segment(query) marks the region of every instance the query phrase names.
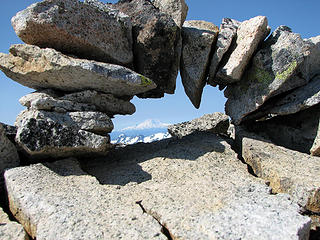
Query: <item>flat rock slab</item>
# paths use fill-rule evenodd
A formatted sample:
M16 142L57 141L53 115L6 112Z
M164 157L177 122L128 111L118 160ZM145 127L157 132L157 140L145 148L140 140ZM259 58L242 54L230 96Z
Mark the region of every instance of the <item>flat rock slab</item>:
M172 17L172 18L179 27L183 27L182 26L187 16L188 11L188 7L184 0L153 0L152 2L154 6L155 6L161 10L159 11L166 13Z
M110 8L99 9L95 6L72 0L52 0L48 1L44 1L33 4L26 9L19 12L16 16L12 18L12 24L16 33L25 43L39 46L43 48L53 48L62 52L75 55L79 57L93 60L130 66L133 62L132 41L132 26L130 20L127 16L120 12Z
M236 82L240 80L255 51L257 50L259 44L263 41L266 36L268 32L268 21L266 17L262 16L257 16L241 23L237 31L237 37L236 44L228 60L225 65L220 68L216 76L221 79L218 81L224 84L228 84Z
M211 59L211 62L209 71L208 84L209 84L215 87L218 83L215 80L215 76L218 69L218 67L223 58L229 49L232 43L236 38L237 30L241 23L241 22L238 21L233 19L227 18L223 18L222 22L220 26L219 32L216 45L215 50Z
M270 183L273 193L289 193L292 197L292 199L307 210L316 213L320 213L320 160L318 157L314 157L278 146L274 145L269 141L260 138L255 135L241 130L236 133L238 138L241 138L242 142L242 155L245 161L250 165L257 176L262 178Z
M178 74L179 65L181 50L181 33L180 29L169 15L161 12L149 1L143 0L123 0L111 6L126 14L130 17L133 27L133 40L134 62L135 70L139 73L149 78L157 84L157 89L144 94L138 95L141 97L162 97L166 93L173 94L175 90L177 74Z
M160 230L163 225L173 239L308 239L311 220L299 214L299 207L291 202L286 195L270 195L268 187L248 173L245 165L239 161L229 145L221 138L212 133L193 135L177 141L168 140L151 144L140 144L118 149L105 158L98 160L84 161L81 166L86 172L97 177L98 181L85 173L72 161L63 161L52 164L40 164L12 169L5 173L11 210L25 227L29 234L38 240L47 239L108 239L112 238L137 239L165 239Z
M222 113L217 112L212 114L207 114L199 118L191 120L192 121L180 123L168 126L168 130L171 135L176 137L181 138L187 135L191 134L195 132L201 132L205 131L220 134L227 134L227 133L229 126L229 120L228 116Z
M5 130L1 123L0 124L0 188L2 187L3 183L3 174L5 170L5 169L19 166L20 164L20 160L15 145L7 138Z
M304 41L299 34L292 33L291 29L285 26L280 26L264 43L263 47L257 52L252 61L252 65L243 77L241 81L227 87L225 91L225 95L228 99L226 106L226 112L231 118L236 125L240 124L246 116L260 108L268 99L306 84L315 76L316 69L311 66L309 60L313 59L314 54L318 52L314 44L308 41Z
M10 220L7 214L0 208L0 239L3 240L29 240L29 237L25 231L23 227L23 226L16 222L10 221Z
M8 77L25 86L38 90L50 88L63 91L70 91L68 92L87 90L94 90L112 94L118 96L130 96L147 91L156 87L156 86L151 80L124 67L116 65L75 58L67 56L53 49L48 48L42 49L36 46L18 44L10 46L10 54L6 54L0 53L0 68Z
M206 83L207 75L207 69L209 65L210 55L213 49L213 44L217 37L219 30L214 24L209 22L196 20L191 20L184 23L182 30L182 53L180 66L180 70L182 82L186 93L192 103L196 108L200 107L201 100L203 89Z
M16 137L16 141L25 153L29 160L35 160L54 159L73 156L73 157L94 156L104 156L111 149L110 138L109 136L103 136L90 132L65 125L48 118L42 119L36 119L31 117L27 117L19 124Z
M87 111L83 112L72 112L62 113L52 112L40 110L33 110L24 110L18 115L16 119L15 126L19 128L23 126L25 121L29 119L44 120L49 120L68 127L78 130L83 130L91 132L98 134L105 135L113 130L114 126L110 118L106 114L99 112L91 112Z

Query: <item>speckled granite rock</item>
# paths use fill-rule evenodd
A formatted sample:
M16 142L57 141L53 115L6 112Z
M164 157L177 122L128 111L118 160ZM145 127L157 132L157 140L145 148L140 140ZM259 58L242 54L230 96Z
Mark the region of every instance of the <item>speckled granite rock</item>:
M241 141L242 147L242 156L246 162L251 166L255 174L260 177L269 182L273 192L276 193L289 193L294 201L307 210L316 213L320 213L320 166L318 157L314 157L301 153L277 146L270 142L254 134L246 132L245 130L237 128L236 135L239 141Z
M181 44L180 27L178 27L170 16L159 11L150 1L142 0L121 0L117 4L111 5L115 8L126 14L130 17L133 27L133 40L134 62L135 70L139 73L149 78L156 83L157 89L148 92L140 95L140 97L162 97L166 93L173 94L175 90L177 74L178 74L179 65L181 50Z
M64 55L57 51L49 48L43 49L36 46L18 44L10 46L10 54L6 54L0 53L0 68L8 77L21 84L38 90L50 88L65 91L70 91L95 90L112 94L116 96L122 96L133 95L147 91L156 87L156 86L151 80L124 67L116 65L75 58Z
M0 239L3 240L29 240L29 237L21 225L16 222L10 221L10 220L6 213L0 207Z
M125 65L129 66L133 63L132 41L132 25L129 18L124 14L109 7L102 10L93 5L85 4L80 1L68 0L51 0L49 1L43 1L33 4L26 9L19 12L16 16L12 18L12 25L18 36L26 43L39 46L43 48L53 48L62 52L72 54L82 58L90 59L105 62Z
M181 77L185 92L194 106L199 109L201 100L203 89L206 83L207 75L207 69L209 65L210 55L212 51L213 45L217 37L219 29L212 23L204 21L193 20L184 22L182 30L182 38L183 42L182 47L182 52L180 68Z
M168 126L168 130L171 135L176 137L181 138L187 135L191 134L195 132L201 132L205 131L210 132L221 134L227 134L229 126L229 120L228 116L222 113L217 112L212 114L207 114L199 118L191 120L192 121L180 123Z
M168 140L152 144L140 144L116 150L105 158L99 160L87 159L81 165L86 174L71 160L49 164L40 164L8 170L5 175L9 196L10 208L31 235L39 240L62 239L104 239L108 238L143 239L164 239L164 235L160 234L161 224L167 229L167 234L174 239L221 239L240 238L244 239L248 236L255 239L302 239L307 240L311 223L309 218L299 214L299 207L291 202L286 195L270 195L266 185L248 173L245 165L240 162L231 148L222 138L210 133L203 133L189 136L177 141ZM88 175L86 173L96 176L98 180Z

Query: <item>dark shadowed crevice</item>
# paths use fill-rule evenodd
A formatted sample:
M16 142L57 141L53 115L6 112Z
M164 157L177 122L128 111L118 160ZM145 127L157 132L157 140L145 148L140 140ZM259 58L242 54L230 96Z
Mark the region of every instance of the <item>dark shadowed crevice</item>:
M142 199L141 201L137 201L136 204L138 204L142 210L142 211L144 211L142 212L147 214L153 218L158 222L161 227L161 233L165 235L166 236L168 240L172 240L174 239L171 234L169 230L166 226L165 224L161 223L159 218L154 214L150 211L147 211L142 204Z

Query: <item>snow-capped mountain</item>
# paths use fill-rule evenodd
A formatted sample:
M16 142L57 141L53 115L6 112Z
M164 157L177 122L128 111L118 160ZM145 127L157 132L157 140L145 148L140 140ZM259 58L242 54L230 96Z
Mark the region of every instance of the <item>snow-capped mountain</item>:
M148 143L165 139L169 138L172 136L167 132L165 133L156 133L149 136L138 135L136 136L128 136L125 134L121 134L115 139L111 141L112 144L116 144L127 145L134 144L142 142L144 143Z
M127 127L121 130L124 131L139 130L152 129L156 129L154 128L160 129L165 128L165 129L171 124L163 123L161 121L153 119L148 119L143 122L134 126Z

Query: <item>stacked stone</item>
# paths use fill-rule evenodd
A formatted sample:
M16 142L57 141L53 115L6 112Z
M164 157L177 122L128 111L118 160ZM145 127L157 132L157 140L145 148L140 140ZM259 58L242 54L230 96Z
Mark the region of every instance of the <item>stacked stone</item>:
M130 101L135 94L144 97L161 97L165 93L174 93L180 58L181 46L180 28L169 14L161 12L150 2L142 0L122 1L117 4L104 4L96 0L88 0L83 2L71 0L44 1L33 4L12 18L12 24L18 36L26 43L11 46L8 54L0 54L0 68L7 76L21 84L37 90L37 91L21 98L20 103L28 108L18 116L15 124L17 128L16 141L28 156L33 159L42 158L58 158L72 156L84 156L90 154L105 155L111 147L109 134L113 128L112 117L116 114L133 114L136 108ZM177 23L182 24L188 10L183 0L180 5L174 2L164 3L162 9L172 13ZM185 8L183 13L177 10ZM149 25L151 17L153 25Z

